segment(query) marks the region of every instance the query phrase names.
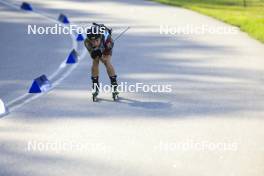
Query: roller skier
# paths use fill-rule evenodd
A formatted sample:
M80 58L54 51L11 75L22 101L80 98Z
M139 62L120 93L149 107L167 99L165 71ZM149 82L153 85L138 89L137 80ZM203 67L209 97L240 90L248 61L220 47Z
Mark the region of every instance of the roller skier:
M92 94L93 98L93 101L97 101L97 97L99 93L99 62L101 62L105 65L107 72L108 75L110 79L112 90L112 97L114 101L118 99L117 82L117 76L114 68L111 62L112 52L113 52L114 42L111 35L113 31L102 24L99 24L93 23L93 26L87 30L87 37L84 42L84 44L90 54L92 61L91 75L93 92Z

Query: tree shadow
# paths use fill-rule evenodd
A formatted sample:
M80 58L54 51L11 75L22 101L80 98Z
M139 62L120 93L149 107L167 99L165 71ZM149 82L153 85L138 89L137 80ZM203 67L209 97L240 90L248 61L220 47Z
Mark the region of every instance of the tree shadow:
M215 116L246 111L252 111L257 112L264 108L263 105L264 96L261 87L247 85L251 82L259 82L257 75L263 75L262 71L224 67L215 67L206 64L224 59L226 55L237 55L238 50L222 45L210 45L180 38L173 38L160 35L156 35L152 33L135 35L134 32L141 30L142 26L133 29L133 33L129 32L124 36L124 39L117 42L114 49L113 62L117 70L119 77L119 82L126 82L131 85L140 82L150 85L155 84L159 84L163 85L168 84L172 85L172 92L168 93L147 93L143 92L123 94L119 95L124 98L121 102L113 103L110 94L102 97L103 103L93 103L91 99L90 69L91 63L88 55L69 76L58 87L48 94L22 108L17 112L12 113L9 117L13 118L19 115L20 120L40 121L50 119L78 117L87 118L123 117L129 114L134 117L157 118L186 118L194 116ZM109 84L109 79L104 68L101 64L100 71L100 81L104 84ZM142 41L135 45L136 41Z
M119 82L128 82L128 84L135 84L140 81L146 84L171 84L173 89L171 93L147 93L141 92L134 94L127 94L121 95L126 103L111 104L107 100L99 105L91 102L90 87L90 72L91 60L88 55L78 66L76 70L68 77L54 90L46 96L34 101L17 111L18 114L10 115L13 118L19 114L19 118L28 120L33 118L39 120L43 118L43 120L57 118L72 117L76 116L84 118L98 118L110 115L117 117L122 117L128 114L132 116L141 117L156 117L183 118L195 115L202 116L206 116L210 115L214 116L243 111L260 111L263 107L263 102L264 96L261 87L256 86L259 82L259 75L263 75L263 71L243 68L236 68L231 65L237 62L231 58L238 58L240 54L240 50L234 45L228 45L228 43L209 43L199 40L186 39L185 36L181 36L163 35L159 34L159 27L152 24L138 22L140 23L133 23L133 28L126 33L120 40L116 41L113 56L113 63L117 70ZM119 21L120 17L105 16L103 13L100 17L94 16L94 20L100 19L104 16L106 21L111 21L114 26L120 28L124 26L123 21ZM100 81L105 84L109 84L109 79L104 68L101 65ZM232 59L228 67L222 66L216 64L228 58ZM82 9L80 13L85 13ZM248 85L253 82L252 86ZM110 100L111 95L108 95ZM131 23L135 21L128 21Z

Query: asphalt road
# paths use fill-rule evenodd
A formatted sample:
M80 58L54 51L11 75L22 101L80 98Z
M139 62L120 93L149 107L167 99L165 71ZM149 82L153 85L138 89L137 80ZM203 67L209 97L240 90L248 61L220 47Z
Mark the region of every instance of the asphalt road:
M263 123L264 95L263 86L264 76L263 64L264 46L240 31L230 34L212 34L208 31L201 34L160 34L160 25L168 25L172 27L185 27L190 25L194 28L204 26L214 29L218 27L231 29L231 26L191 11L146 1L105 1L72 1L68 0L48 1L30 1L39 12L55 18L62 12L68 15L70 20L77 24L84 24L93 21L102 22L114 28L114 37L128 25L132 28L114 45L113 62L118 74L119 82L170 85L172 86L172 93L153 93L141 91L137 93L121 93L121 102L112 102L110 94L100 93L101 102L95 103L91 101L90 65L91 61L87 54L68 75L57 75L65 77L52 91L22 105L0 120L0 175L32 176L79 175L128 175L207 176L262 176L264 172ZM1 38L5 42L1 44L0 94L4 100L8 101L26 92L26 88L35 76L44 72L49 75L53 74L67 55L72 46L71 36L29 36L23 33L24 26L32 22L39 22L40 17L35 14L14 11L10 6L1 5ZM110 84L105 69L100 66L100 80L105 84ZM40 23L47 25L50 21L42 19ZM10 30L12 34L12 41L8 38ZM19 1L8 1L18 5ZM79 47L79 52L83 53L83 48ZM27 52L34 50L32 55ZM28 44L22 44L26 39ZM8 18L10 14L12 23Z

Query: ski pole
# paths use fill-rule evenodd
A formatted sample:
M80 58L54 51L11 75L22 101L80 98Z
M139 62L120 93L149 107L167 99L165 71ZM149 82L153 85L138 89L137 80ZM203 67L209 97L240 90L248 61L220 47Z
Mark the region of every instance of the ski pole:
M116 37L115 36L114 42L120 38L124 33L130 29L130 27L128 27L123 31Z

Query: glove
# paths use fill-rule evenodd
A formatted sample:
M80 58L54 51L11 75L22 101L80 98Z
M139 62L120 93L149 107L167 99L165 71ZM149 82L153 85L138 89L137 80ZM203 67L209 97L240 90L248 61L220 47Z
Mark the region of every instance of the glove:
M91 57L94 59L98 57L100 57L98 58L102 57L102 53L100 49L97 49L93 51L92 50Z

